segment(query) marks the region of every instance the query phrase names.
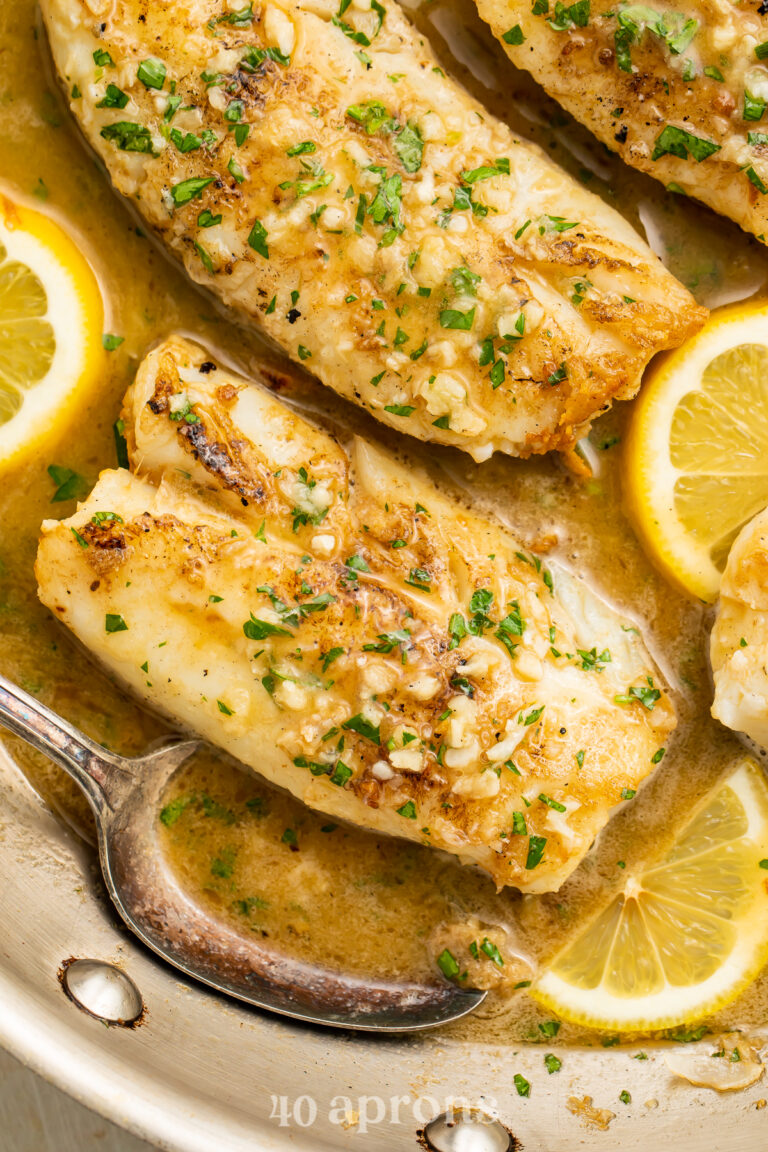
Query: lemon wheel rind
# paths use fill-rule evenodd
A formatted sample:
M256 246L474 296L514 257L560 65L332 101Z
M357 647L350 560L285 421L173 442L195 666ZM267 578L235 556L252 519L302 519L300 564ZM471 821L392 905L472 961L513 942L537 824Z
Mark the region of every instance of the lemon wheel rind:
M680 474L671 462L669 442L672 420L676 409L683 397L700 390L703 373L717 356L740 344L757 343L768 346L768 313L765 307L737 305L722 312L696 336L681 348L664 356L637 401L625 457L628 477L627 505L635 527L648 552L672 584L708 603L717 597L721 575L711 558L708 546L695 541L681 521L674 507L674 485Z
M748 826L738 842L748 845L754 868L752 875L754 894L749 906L739 917L738 923L746 926L738 934L733 948L712 975L705 980L688 986L669 985L655 993L634 998L611 995L601 987L581 988L563 979L556 972L557 956L531 987L531 996L540 1004L571 1023L606 1031L656 1031L693 1022L720 1010L735 1000L756 977L768 960L768 892L766 888L766 874L759 869L758 862L768 856L768 793L761 769L747 759L727 779L713 789L690 815L682 834L717 795L728 787L740 801ZM659 872L668 865L663 860L643 871L643 877ZM722 840L721 847L730 842Z
M749 986L768 960L768 943L763 943L757 955L753 949L737 946L722 967L706 981L688 988L671 987L653 995L642 997L643 1010L638 1012L638 1005L629 999L610 998L610 1010L603 1015L594 1011L594 991L575 988L550 972L542 976L531 994L534 999L559 1017L572 1023L604 1031L658 1031L698 1020L724 1008ZM768 909L760 918L764 938L768 931Z
M20 452L28 449L49 433L56 424L61 412L71 401L75 393L92 386L103 362L101 339L103 324L103 306L98 283L86 259L74 243L56 223L40 213L12 204L0 195L0 241L6 250L8 260L15 260L27 266L43 282L48 300L48 311L44 318L53 326L56 348L48 371L38 382L22 392L22 406L0 429L0 463L6 464Z

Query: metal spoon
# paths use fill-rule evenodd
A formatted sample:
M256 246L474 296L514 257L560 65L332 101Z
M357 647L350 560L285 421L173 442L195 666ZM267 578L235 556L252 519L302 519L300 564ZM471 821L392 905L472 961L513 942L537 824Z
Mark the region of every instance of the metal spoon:
M165 865L157 835L158 817L165 789L175 770L201 746L197 741L176 742L139 759L126 759L103 749L46 707L0 675L0 723L53 760L69 774L85 794L95 815L102 874L111 899L128 928L148 947L190 977L252 1005L310 1023L377 1032L420 1031L461 1018L482 1003L485 992L458 989L446 980L436 984L392 983L347 976L268 950L262 943L244 938L209 916L183 893Z

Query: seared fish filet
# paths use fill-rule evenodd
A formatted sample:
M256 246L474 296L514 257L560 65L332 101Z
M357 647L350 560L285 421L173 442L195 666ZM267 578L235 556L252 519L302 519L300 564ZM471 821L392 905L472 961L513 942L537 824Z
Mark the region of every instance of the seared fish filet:
M768 509L752 519L740 532L731 549L721 584L717 618L711 634L710 654L715 686L712 715L728 727L745 733L761 745L768 748Z
M356 0L225 4L219 0L43 0L54 56L75 116L103 160L117 189L130 199L192 276L246 316L329 386L386 423L419 438L457 445L481 460L496 450L524 456L570 445L613 399L634 396L644 367L655 351L678 345L701 325L705 314L622 218L489 114L441 71L427 45L393 4Z
M578 0L571 5L551 0L477 0L478 13L488 22L514 64L530 71L549 93L627 163L661 180L666 186L700 200L764 241L768 225L768 21L766 6L734 0L686 0L672 8L607 0Z
M215 366L203 350L176 337L146 357L123 409L132 470L106 471L73 518L44 523L37 564L40 598L136 694L314 807L362 826L439 847L487 870L497 883L536 892L557 889L579 862L616 805L633 796L674 724L674 712L635 629L566 572L553 573L501 528L441 494L427 478L359 438L347 450L269 394Z

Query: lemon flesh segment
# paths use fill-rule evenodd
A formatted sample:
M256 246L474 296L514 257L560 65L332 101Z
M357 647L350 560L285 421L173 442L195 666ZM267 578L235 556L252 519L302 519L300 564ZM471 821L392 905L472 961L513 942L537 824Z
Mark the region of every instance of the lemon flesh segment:
M67 234L49 217L14 203L0 195L0 463L5 463L53 429L80 389L94 382L103 363L101 336L103 325L103 307L98 284L88 262Z
M768 307L750 305L721 310L693 340L663 360L651 372L634 413L627 446L627 504L639 534L651 557L673 583L706 602L715 599L731 543L743 525L768 503Z
M735 998L756 975L768 958L768 893L760 861L768 857L768 789L760 768L746 759L725 782L714 788L660 862L639 875L628 878L623 892L556 955L531 989L534 998L565 1019L586 1026L615 1031L659 1030L690 1022L718 1010Z

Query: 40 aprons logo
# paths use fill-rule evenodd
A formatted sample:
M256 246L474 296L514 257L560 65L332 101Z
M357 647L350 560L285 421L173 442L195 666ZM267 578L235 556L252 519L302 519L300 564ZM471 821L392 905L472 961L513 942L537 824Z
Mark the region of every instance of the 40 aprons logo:
M443 1112L449 1116L465 1112L482 1113L490 1124L498 1114L496 1100L489 1096L474 1101L464 1098L452 1097L442 1102L435 1097L402 1095L388 1097L363 1095L355 1098L339 1095L324 1104L311 1095L305 1094L294 1098L284 1095L272 1095L270 1119L277 1121L279 1127L309 1128L320 1122L365 1134L374 1127L404 1125L421 1128Z

